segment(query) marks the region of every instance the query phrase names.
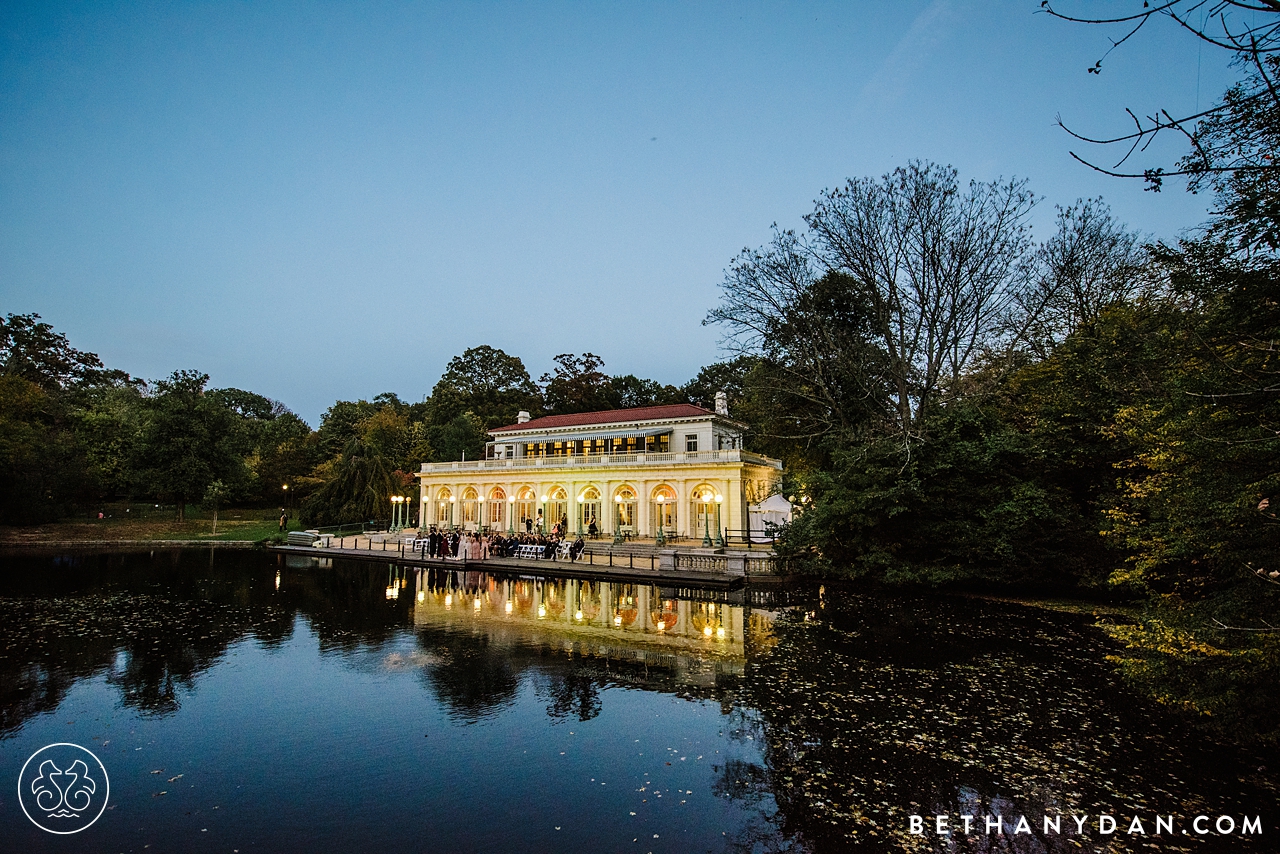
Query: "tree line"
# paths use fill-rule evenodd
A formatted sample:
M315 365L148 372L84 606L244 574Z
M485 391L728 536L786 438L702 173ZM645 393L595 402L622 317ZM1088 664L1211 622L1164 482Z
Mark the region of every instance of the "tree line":
M292 502L309 524L328 524L388 518L391 494L408 494L421 463L483 456L489 428L515 423L521 409L538 416L685 402L712 403L721 371L714 365L680 387L628 374L608 375L600 358L592 353L556 355L553 370L534 381L520 358L483 344L452 358L429 394L412 404L389 392L366 399L335 401L314 429L280 402L240 388L210 388L208 374L182 369L161 380L144 381L104 366L97 355L81 351L37 315L9 315L0 321L0 524L30 524L97 509L104 501L141 500L173 504L180 520L189 505L277 508Z
M786 490L805 508L783 532L780 550L799 571L889 585L958 585L999 590L1092 592L1142 605L1136 615L1104 626L1120 645L1114 659L1123 672L1151 695L1236 738L1280 742L1274 709L1280 700L1280 512L1280 189L1273 154L1280 146L1280 115L1274 85L1280 54L1247 39L1236 45L1242 76L1204 116L1178 121L1193 146L1180 171L1148 171L1138 178L1187 175L1193 190L1214 193L1210 219L1175 241L1150 241L1115 220L1102 199L1082 199L1057 210L1055 229L1040 243L1032 239L1026 219L1038 201L1021 180L963 183L953 167L914 161L880 177L855 178L819 196L801 231L777 230L767 245L741 253L725 272L720 303L706 318L724 331L726 346L752 364L741 408L769 414L756 422L756 445L774 443L789 463ZM1175 3L1133 13L1138 22L1179 6ZM1280 11L1256 26L1280 35Z

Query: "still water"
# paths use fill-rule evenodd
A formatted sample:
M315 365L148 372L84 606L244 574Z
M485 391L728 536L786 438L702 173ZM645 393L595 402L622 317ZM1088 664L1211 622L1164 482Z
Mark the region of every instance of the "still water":
M873 596L829 588L721 592L283 558L258 552L172 552L2 559L0 576L0 851L535 851L710 852L733 851L1280 851L1275 772L1264 759L1209 742L1116 681L1104 657L1113 651L1090 619L971 599ZM12 786L29 755L56 741L93 749L110 774L110 805L95 825L73 836L51 836L27 822ZM1219 816L1259 817L1261 834L1216 835L1210 828ZM936 815L977 817L973 834L936 835ZM1174 816L1176 830L1156 836L1155 816ZM1061 834L1043 831L1043 816L1065 816ZM928 835L911 834L910 815L927 816ZM1117 832L1100 833L1098 815L1115 816ZM987 816L1001 816L1003 833L984 833ZM1210 815L1208 834L1193 833L1192 819ZM1030 833L1015 833L1014 822L1025 815ZM1127 833L1137 816L1145 833ZM1081 835L1072 816L1088 817Z

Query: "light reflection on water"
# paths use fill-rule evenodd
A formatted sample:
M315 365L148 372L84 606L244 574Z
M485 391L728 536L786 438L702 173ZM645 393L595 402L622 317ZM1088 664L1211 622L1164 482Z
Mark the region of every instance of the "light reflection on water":
M10 800L0 799L0 850L253 850L644 851L809 850L1072 851L1275 850L1275 761L1205 742L1184 723L1118 683L1105 657L1114 650L1087 619L980 600L795 588L717 592L574 579L527 577L337 561L285 561L267 554L166 553L7 559L0 580L0 782L42 744L71 740L98 750L112 775L112 809L71 848L27 824ZM1044 835L1043 814L1118 815L1262 815L1261 839ZM920 838L905 832L910 813L1027 816L1036 833L1022 835Z

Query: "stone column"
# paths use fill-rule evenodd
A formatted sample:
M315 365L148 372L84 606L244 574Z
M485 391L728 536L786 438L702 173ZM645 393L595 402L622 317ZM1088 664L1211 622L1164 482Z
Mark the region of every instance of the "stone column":
M651 491L654 484L648 480L640 480L638 484L636 529L637 537L646 537L651 535L650 515Z

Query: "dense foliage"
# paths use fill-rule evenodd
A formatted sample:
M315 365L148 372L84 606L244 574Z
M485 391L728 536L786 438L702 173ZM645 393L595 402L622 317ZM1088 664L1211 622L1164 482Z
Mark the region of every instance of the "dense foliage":
M106 500L145 499L172 505L180 519L189 504L298 508L308 524L335 524L389 517L391 494L410 494L413 473L425 462L480 457L490 428L516 422L520 410L536 416L690 401L710 405L716 393L745 369L741 363L711 366L683 388L629 375L605 375L602 360L592 353L557 355L555 371L534 382L520 358L489 346L474 347L451 359L423 403L409 404L390 392L365 400L335 401L314 430L279 402L239 388L209 389L207 374L183 369L162 380L145 382L104 366L96 355L79 351L36 315L9 315L0 322L0 524L26 524L51 520L73 512L94 512ZM741 398L740 378L733 394Z

